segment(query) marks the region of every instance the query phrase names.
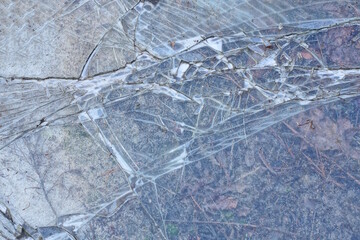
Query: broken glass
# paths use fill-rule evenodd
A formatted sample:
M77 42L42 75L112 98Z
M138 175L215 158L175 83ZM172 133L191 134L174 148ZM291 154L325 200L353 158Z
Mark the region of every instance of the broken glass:
M160 0L137 1L133 0L9 1L0 2L0 239L297 239L360 239L360 130L359 126L360 86L360 5L358 1L270 0L265 1L251 0L206 1L202 0Z

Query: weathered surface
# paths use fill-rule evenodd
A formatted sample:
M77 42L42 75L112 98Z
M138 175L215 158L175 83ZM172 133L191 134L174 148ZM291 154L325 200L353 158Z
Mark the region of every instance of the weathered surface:
M360 46L359 3L355 1L219 1L107 1L51 1L40 3L5 2L0 7L5 24L1 25L0 76L0 193L0 236L4 238L94 239L358 239L360 235L359 199L360 189L360 130L359 126L360 86ZM10 212L18 215L15 221Z

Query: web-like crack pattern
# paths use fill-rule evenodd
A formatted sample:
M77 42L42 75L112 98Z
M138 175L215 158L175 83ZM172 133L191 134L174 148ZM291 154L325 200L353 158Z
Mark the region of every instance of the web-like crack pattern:
M355 1L248 1L242 0L220 1L163 1L82 0L78 1L33 1L25 6L21 1L0 2L0 11L4 24L0 26L0 173L0 238L91 239L291 239L296 238L357 239L360 235L359 201L360 181L359 167L360 145L359 111L360 99L360 50L359 3Z

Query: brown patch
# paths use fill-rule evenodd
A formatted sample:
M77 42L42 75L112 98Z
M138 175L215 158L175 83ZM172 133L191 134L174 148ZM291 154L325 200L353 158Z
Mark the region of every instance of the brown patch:
M236 208L238 204L238 200L232 197L228 197L222 196L217 200L216 199L215 203L206 205L208 206L206 207L213 210L227 210L234 209Z
M326 116L321 109L315 109L310 112L307 116L303 116L295 119L298 131L314 146L321 151L330 150L341 150L346 152L350 156L356 159L359 158L357 150L350 146L350 142L352 135L351 133L355 134L356 132L352 123L348 119L342 118L335 121ZM310 127L312 123L313 128Z
M170 45L173 49L175 47L175 43L176 42L172 41L171 40Z
M312 54L308 52L301 52L301 55L303 58L308 60L313 58Z

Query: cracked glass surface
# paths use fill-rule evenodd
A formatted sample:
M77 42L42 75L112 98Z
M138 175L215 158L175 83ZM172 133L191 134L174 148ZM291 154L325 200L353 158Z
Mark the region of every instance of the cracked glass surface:
M0 5L0 239L266 239L360 239L360 90L360 5L359 1L269 0L236 0L216 1L194 0L48 0L4 0Z

